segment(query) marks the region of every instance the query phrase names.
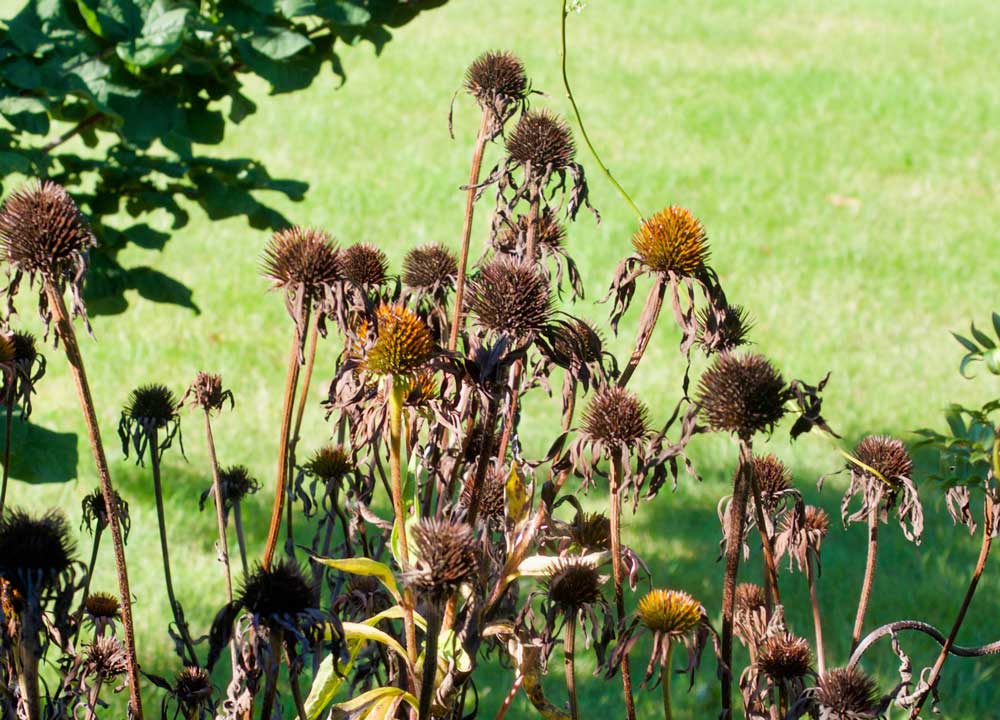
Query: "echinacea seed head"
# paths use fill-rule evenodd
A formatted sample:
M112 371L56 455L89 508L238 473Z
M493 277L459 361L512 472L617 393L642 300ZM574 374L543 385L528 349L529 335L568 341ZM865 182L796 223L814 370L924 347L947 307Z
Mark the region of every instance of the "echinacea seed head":
M904 443L900 440L889 436L879 435L873 435L863 438L857 445L854 452L856 458L879 473L886 482L895 487L901 484L900 478L909 478L912 472L912 460ZM873 480L880 478L872 477L868 470L848 461L847 466L849 470L863 474Z
M446 520L423 519L412 530L412 546L415 550L416 560L412 569L406 576L408 584L418 593L436 601L444 600L458 589L462 584L471 580L479 572L479 552L472 527L465 523Z
M213 689L210 676L206 669L196 666L187 666L180 671L176 677L171 693L181 707L185 709L191 709L205 705L212 695Z
M96 619L112 620L118 618L120 614L120 605L117 597L108 593L96 592L88 595L85 604L85 611L91 618Z
M506 501L506 480L502 472L490 469L485 477L479 492L478 512L482 517L493 518L501 518L505 515ZM473 479L469 478L463 485L459 500L462 507L467 508L471 507L474 495Z
M324 288L341 279L342 271L339 251L327 232L314 228L293 226L274 233L264 253L262 272L265 278L271 280L273 288L297 292L301 290L312 299Z
M701 272L709 255L706 233L701 223L688 209L678 206L671 206L656 213L644 221L632 239L633 245L642 262L654 272L671 273L680 277L695 277Z
M761 609L766 608L766 597L765 592L762 586L751 583L741 583L736 586L734 607L736 614L751 614Z
M584 435L590 439L610 446L621 447L635 442L645 436L648 430L648 413L644 404L630 391L615 384L596 393L584 412L582 427Z
M757 665L767 676L776 681L800 679L811 673L811 650L807 641L803 638L787 633L783 633L765 639L757 649Z
M50 181L32 182L10 195L0 210L0 249L8 262L17 270L32 275L37 273L49 278L58 278L70 272L72 268L79 265L89 249L97 244L96 239L72 198L62 186Z
M725 353L718 356L714 363L701 377L697 397L703 419L713 431L734 433L743 439L749 439L755 434L769 431L785 415L786 387L782 376L767 359L760 355L751 353L743 354Z
M578 513L570 527L570 538L575 545L589 552L601 551L610 549L611 528L609 517L602 513Z
M818 533L821 538L826 536L829 530L830 523L828 513L819 507L808 505L805 508L805 527L807 531Z
M475 98L482 109L502 115L509 104L520 101L527 95L528 83L523 64L516 56L509 52L499 51L490 51L479 56L467 69L464 84L466 90Z
M470 282L468 300L469 307L483 327L494 332L521 335L540 331L550 319L552 311L552 298L548 281L542 272L534 265L520 262L502 255L490 261Z
M128 665L126 653L124 647L119 640L112 635L104 635L95 639L93 643L86 646L86 652L84 658L84 667L88 675L101 678L105 682L112 682L126 674Z
M26 591L26 584L34 584L40 580L42 587L53 586L62 574L70 568L74 561L75 546L65 518L59 511L51 510L39 517L34 517L18 508L6 512L0 520L0 576L9 582L14 589L22 593Z
M242 465L234 465L220 470L219 478L221 491L227 505L232 506L241 501L246 497L257 492L261 485L251 474L248 468Z
M342 251L341 256L343 275L349 281L361 286L374 286L382 284L385 280L389 265L387 257L383 251L369 243L359 243L348 247Z
M329 444L322 447L315 452L305 465L305 469L315 476L326 482L339 481L354 470L354 464L349 454L343 446Z
M570 556L558 561L549 574L545 583L549 600L569 615L588 605L599 602L602 598L601 588L605 580L593 564L574 557Z
M194 381L185 394L191 398L191 403L207 412L221 410L226 400L232 398L231 394L224 390L221 375L204 372L198 372Z
M791 476L789 471L782 461L772 454L753 456L753 474L760 492L763 506L770 511L775 507L782 494L791 488Z
M544 252L552 253L560 251L565 239L565 228L557 221L553 210L546 208L538 217L535 239L536 247L536 258ZM529 217L525 215L519 215L515 223L506 227L497 234L493 242L494 248L499 252L507 254L514 254L520 246L526 243L529 226Z
M383 304L376 310L376 340L364 359L365 368L371 373L381 376L409 376L418 371L431 357L434 347L434 342L430 331L426 325L413 311L401 304Z
M246 577L237 599L241 605L253 614L266 619L293 617L315 607L312 586L299 565L291 559L285 559L268 567L259 566Z
M820 675L816 685L815 698L821 710L832 720L856 720L863 718L874 717L879 707L878 688L876 682L854 666L834 669Z
M419 290L427 290L449 288L455 285L458 273L458 262L454 254L446 247L438 243L431 243L410 250L404 258L402 280L406 287Z
M641 598L638 604L637 611L640 621L652 631L676 637L683 636L695 629L703 618L704 610L699 602L686 592L666 589L653 589Z
M740 305L733 304L720 307L714 311L707 307L700 310L698 314L698 332L697 339L706 354L711 354L731 351L748 343L749 332L753 327L753 323L747 311Z
M163 384L149 384L140 386L131 393L123 410L123 415L132 420L152 427L163 428L176 418L178 413L178 402L172 391Z
M556 172L566 169L573 161L575 154L575 145L568 125L559 117L547 110L530 110L522 115L506 143L507 152L514 161L523 166L530 166L532 175L542 176L550 169Z
M30 333L19 331L15 331L8 337L13 347L13 360L17 363L24 366L30 366L35 360L38 355L35 336Z

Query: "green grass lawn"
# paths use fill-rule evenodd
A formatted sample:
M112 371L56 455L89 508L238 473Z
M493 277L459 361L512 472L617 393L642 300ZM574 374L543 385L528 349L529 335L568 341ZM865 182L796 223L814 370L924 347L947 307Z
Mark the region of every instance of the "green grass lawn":
M668 204L686 204L705 222L712 244L714 264L731 299L747 306L757 320L752 339L788 376L813 381L832 370L824 410L848 446L864 434L941 426L941 409L950 401L983 401L998 389L991 376L970 384L956 373L960 349L947 335L976 319L986 322L1000 288L990 248L996 248L1000 189L1000 88L995 80L1000 5L980 0L835 0L591 2L570 20L570 68L587 128L605 160L647 214ZM263 86L253 88L260 112L230 133L225 152L260 157L274 174L309 181L311 190L300 205L274 200L294 222L326 227L344 244L365 241L380 245L398 265L407 248L433 240L458 245L476 110L465 96L456 101L454 141L447 134L448 105L469 61L484 49L510 48L523 58L539 95L533 103L568 112L558 77L558 1L455 0L402 29L377 59L368 45L342 51L347 83L326 74L304 93L269 99ZM125 460L115 438L118 415L129 390L143 382L164 382L180 393L199 369L222 373L238 404L214 423L221 462L247 464L266 484L273 475L289 325L280 296L268 294L258 270L266 235L238 220L210 223L194 209L194 219L159 253L132 247L121 260L127 265L149 264L191 286L200 314L131 296L127 313L94 319L96 342L82 341L116 484L131 504L133 529L128 548L142 665L151 672L169 674L177 669L164 628L169 611L163 592L150 473ZM722 569L715 561L719 532L715 508L733 471L736 447L726 439L701 437L691 450L704 482L684 479L626 520L625 539L651 565L655 584L685 589L702 598L717 623ZM913 617L949 626L978 550L978 540L951 525L934 485L923 483L928 530L919 549L905 543L896 525L886 531L868 624ZM198 416L185 417L187 462L173 449L164 468L175 582L194 629L204 631L225 596L213 549L214 517L197 511L198 496L210 481ZM39 389L32 420L44 429L78 433L79 477L62 483L52 453L37 448L10 501L37 509L60 505L78 522L80 498L96 484L72 383L60 354L49 349L50 369ZM583 212L567 239L586 281L588 301L573 311L603 320L609 308L598 304L616 263L628 252L635 219L582 151L601 225ZM865 530L835 526L825 545L821 587L830 662L844 662L864 563ZM819 496L815 481L843 463L819 435L790 443L784 426L765 447L787 461L807 498L836 515L846 478L834 476ZM998 717L997 659L949 661L941 687L946 718ZM666 315L633 384L661 422L676 401L679 383L678 333ZM1000 582L988 571L959 640L965 645L996 640ZM706 661L690 694L678 693L677 717L712 717L718 700L713 661ZM591 717L620 715L619 683L594 680L583 670L581 703ZM532 407L522 426L529 451L540 452L550 443L558 399L549 407ZM804 578L784 575L791 628L812 637ZM499 670L484 672L478 685L485 718L493 716L513 677ZM322 382L316 382L306 418L304 449L319 446L330 434L319 407ZM262 548L271 495L265 490L247 508L251 547ZM886 642L866 661L887 690L895 684L895 658ZM620 356L628 352L644 288L613 346ZM94 588L114 589L112 556L106 544ZM640 718L658 717L658 692L639 691ZM316 378L329 379L337 345L322 345ZM20 299L23 324L38 329L28 293ZM916 664L933 660L932 646L912 641ZM473 237L481 244L489 214L483 204ZM523 695L507 717L533 716ZM553 661L551 697L562 703L557 666ZM602 506L606 495L598 489L588 500ZM759 576L756 556L745 576Z

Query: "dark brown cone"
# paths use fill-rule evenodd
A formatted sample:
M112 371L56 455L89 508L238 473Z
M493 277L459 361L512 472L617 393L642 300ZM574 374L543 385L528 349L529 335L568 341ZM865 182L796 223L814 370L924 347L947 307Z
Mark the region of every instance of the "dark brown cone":
M641 439L648 431L647 408L627 389L616 386L610 386L596 394L587 407L583 415L582 429L585 436L591 440L615 447L627 446Z
M75 549L65 517L58 511L52 510L36 519L18 508L6 512L0 520L0 577L8 581L15 590L24 595L28 584L38 588L39 580L42 588L49 587L57 582L60 575L72 566Z
M227 506L231 507L242 500L247 496L256 493L260 487L260 483L251 475L249 470L244 465L234 465L220 470L220 487Z
M748 343L748 336L753 324L748 312L740 305L727 305L718 309L718 315L709 308L704 308L698 312L698 341L707 355L731 351Z
M109 516L103 494L102 489L98 487L83 498L81 505L83 520L83 525L90 533L97 529L103 530L108 526ZM128 539L130 528L130 516L128 503L122 498L116 490L111 490L116 503L119 522L122 528L124 539Z
M610 519L602 513L577 513L570 528L570 538L575 545L589 552L610 550L610 540L611 534Z
M259 566L246 578L237 598L237 602L248 611L264 619L277 619L297 615L314 607L314 598L312 585L296 562L290 559L285 559L267 568Z
M769 511L774 509L782 493L791 488L791 480L790 473L782 461L772 454L761 456L757 455L753 456L753 472L761 495L761 499L764 509Z
M403 283L406 287L419 290L433 290L453 287L457 279L458 269L457 259L449 249L438 243L432 243L415 248L407 253L403 262Z
M495 112L502 116L506 107L511 103L523 100L527 93L528 83L522 62L510 52L491 51L481 55L467 68L464 87L477 101L482 109Z
M232 402L232 394L224 390L221 375L199 372L196 378L185 393L185 397L190 398L190 402L205 411L220 411L228 398Z
M349 455L342 446L326 445L315 452L306 464L305 469L313 475L327 482L340 480L354 469L354 465Z
M482 326L494 332L521 335L540 331L550 319L552 308L552 299L548 281L537 268L525 263L520 263L507 257L498 257L486 265L470 283L468 299L468 305Z
M84 660L84 667L87 674L91 677L99 676L106 682L112 682L126 674L128 665L126 652L120 641L112 635L106 635L97 638L93 643L86 646L86 652Z
M84 263L85 252L97 244L94 235L73 200L63 187L51 181L33 182L9 196L0 211L0 248L9 263L18 270L31 275L36 273L53 278L73 275Z
M119 618L120 612L120 605L116 596L107 593L98 592L88 595L85 604L85 609L88 615L96 619L105 619L110 620Z
M550 208L546 208L539 216L536 231L536 258L541 256L543 252L553 253L558 251L562 246L565 238L565 228L555 219L555 214ZM527 215L519 215L515 224L504 228L502 232L498 233L493 243L494 248L500 253L513 254L526 245L529 224Z
M506 501L506 487L505 478L501 472L491 470L484 480L480 492L478 510L481 516L493 518L504 518ZM461 505L466 508L472 507L474 481L471 478L464 483L459 500Z
M152 425L158 428L164 428L177 417L178 402L172 391L162 384L149 384L138 387L131 393L123 410L123 415L135 421Z
M385 280L388 269L388 260L384 252L373 245L366 243L360 243L351 246L342 251L341 256L342 268L344 276L349 281L361 286L373 286L382 284Z
M412 570L406 576L408 584L419 593L435 601L443 600L455 592L464 583L474 578L479 568L479 554L473 529L465 523L446 520L424 519L412 530L412 541L417 559Z
M902 484L899 478L910 478L912 471L912 460L903 442L895 438L879 435L866 436L859 442L855 449L855 455L861 462L877 471L885 481L894 486ZM847 466L849 470L869 476L872 480L881 481L862 468L848 461Z
M209 702L213 691L210 675L206 669L196 666L188 666L181 670L176 677L171 693L182 709L189 710L204 706Z
M546 351L552 362L561 367L581 366L590 363L597 362L602 359L604 342L599 331L588 322L578 318L573 318L566 322L555 323L553 328L548 337L550 351Z
M326 232L318 229L294 226L275 233L264 252L263 275L272 281L272 287L280 289L295 290L301 286L304 292L314 298L324 287L332 284L341 278L342 272L339 251Z
M744 439L750 439L754 434L771 431L773 427L785 414L786 388L782 376L764 356L749 353L740 355L728 353L718 356L713 364L701 377L697 397L703 419L713 431L732 432Z
M762 642L757 651L757 665L765 674L776 681L800 679L811 673L811 652L808 642L804 639L788 633L769 637Z
M549 575L545 583L549 600L561 609L565 615L571 615L582 608L600 601L602 597L601 589L604 579L592 564L573 557L566 557L559 561Z
M542 176L549 168L556 172L566 169L573 161L575 154L575 147L569 127L562 119L547 110L532 110L523 114L507 141L506 148L511 158L520 165L530 165L532 175Z
M639 229L633 236L632 241L638 255L651 270L664 273L672 273L681 277L694 277L700 273L709 255L706 235L702 224L687 208L672 206L658 212L643 222Z
M27 367L33 363L38 354L36 346L36 339L31 333L16 331L9 336L14 349L14 361L20 365Z
M821 675L818 680L815 693L815 699L821 710L826 712L830 720L852 720L874 717L879 708L878 688L876 682L855 667L834 669Z

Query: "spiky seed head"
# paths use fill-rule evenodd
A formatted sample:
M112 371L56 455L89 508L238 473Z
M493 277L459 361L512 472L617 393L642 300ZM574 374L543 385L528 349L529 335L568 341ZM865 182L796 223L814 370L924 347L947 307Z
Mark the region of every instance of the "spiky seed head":
M17 363L24 366L30 366L35 360L38 355L35 336L30 333L19 331L14 331L9 338L13 346L13 360Z
M759 432L769 432L785 413L786 388L782 376L767 359L760 355L751 353L741 354L725 353L718 356L712 365L702 376L699 384L698 397L703 419L713 431L731 432L746 440Z
M821 508L810 505L805 506L805 527L808 531L819 533L821 537L825 537L829 530L830 523L828 513Z
M224 389L221 375L204 372L198 372L194 381L189 388L186 394L190 396L192 403L206 411L214 411L221 410L227 398L231 397Z
M23 594L29 581L33 584L39 581L44 588L56 583L60 575L70 568L74 560L75 546L66 520L60 511L52 510L39 517L33 517L19 508L8 511L0 520L0 576L8 581L12 587Z
M762 503L765 509L773 510L782 494L791 488L791 474L782 461L772 454L753 456L753 471L761 496Z
M579 547L589 551L596 551L609 550L611 533L610 520L607 515L600 513L578 513L569 529L571 541Z
M343 446L329 444L322 447L315 452L305 465L305 469L315 476L326 482L339 481L354 470L354 464L349 454Z
M383 251L369 243L359 243L348 247L342 251L341 256L343 275L349 281L361 286L373 286L382 284L385 280L389 265L387 257Z
M506 502L506 479L501 472L492 470L487 473L480 489L478 509L481 516L491 518L502 518L505 512ZM464 484L459 499L461 505L466 508L471 507L473 496L473 479L469 478Z
M464 87L476 100L483 110L503 114L506 107L511 103L518 102L526 96L528 89L528 83L523 64L513 53L502 51L491 51L482 54L467 68Z
M873 717L879 708L878 688L875 681L855 667L847 667L833 669L819 676L814 697L821 710L832 720L856 720Z
M862 439L855 448L855 455L858 460L877 471L885 481L896 487L901 484L900 478L909 478L912 472L912 460L904 444L901 440L889 436L879 435L871 435ZM858 472L868 477L872 480L880 481L866 470L849 461L846 466L853 472Z
M522 165L530 165L532 174L542 176L549 168L557 172L565 169L572 163L575 155L575 146L569 126L560 118L550 111L544 110L530 110L522 115L506 143L507 152L514 161Z
M272 281L272 288L296 291L299 287L312 298L324 287L333 284L342 277L340 253L327 232L314 228L293 226L274 233L264 253L262 275Z
M430 331L423 321L412 311L402 304L382 304L376 311L376 340L364 359L365 369L376 375L409 376L416 372L430 359L434 346L434 342Z
M765 592L762 586L751 583L739 583L736 588L734 605L736 614L751 614L763 608L766 608L766 597Z
M427 369L421 369L411 376L404 379L405 387L405 395L404 404L413 407L423 407L439 396L439 387L433 372Z
M407 574L408 583L419 593L437 601L445 599L457 590L461 585L474 577L479 570L479 554L473 530L468 524L449 520L423 519L412 530L412 545L415 549L417 558L413 570Z
M110 683L126 674L128 666L126 651L120 641L112 635L104 635L95 639L93 643L86 646L86 653L84 659L84 667L88 675L101 677L104 682Z
M594 441L617 447L626 446L639 440L648 432L648 412L644 404L630 391L615 384L596 394L583 413L583 432L585 436Z
M220 487L226 504L231 506L241 501L246 497L257 492L260 487L260 483L251 474L248 468L242 465L234 465L220 470Z
M762 642L757 651L757 665L767 676L776 681L800 679L811 673L811 650L807 641L800 637L787 633L770 636Z
M552 299L548 280L534 264L522 263L503 255L490 261L470 283L468 301L470 310L475 314L483 327L498 333L525 334L540 331L550 319L552 311Z
M53 279L70 274L81 262L89 248L96 245L96 239L72 198L62 186L50 181L33 182L10 195L0 210L0 249L7 260L14 268L29 275L37 273Z
M104 530L109 525L110 517L101 487L97 487L83 498L81 505L83 520L83 525L89 531L96 529ZM130 516L128 503L124 500L116 490L112 489L112 494L117 508L119 520L126 540L130 529Z
M458 272L458 264L455 255L446 247L438 243L431 243L410 250L404 258L402 279L404 285L410 288L420 290L428 290L436 288L450 288L456 283Z
M536 244L536 257L540 256L545 250L549 253L558 252L565 240L565 229L558 221L553 210L546 208L538 217L535 240ZM525 215L519 215L516 222L512 225L506 227L496 235L493 245L498 252L512 255L522 245L526 242L529 226L529 218Z
M700 273L709 255L706 233L701 223L688 209L678 206L671 206L656 213L644 221L632 239L636 252L645 265L655 272L672 273L681 277L694 277Z
M113 620L118 618L120 614L120 607L118 598L111 594L100 592L96 592L88 595L85 604L86 613L92 618L97 619Z
M0 331L0 364L6 364L15 361L16 351L12 336L4 333Z
M557 323L549 338L551 349L552 361L562 367L568 367L575 364L581 365L601 361L603 354L604 341L599 331L587 321L579 318L572 318L566 322Z
M267 567L257 566L245 580L236 600L251 613L265 619L272 619L298 615L314 607L312 586L299 565L291 559L286 558Z
M700 603L686 592L666 589L653 589L640 599L637 609L639 619L645 626L657 633L664 633L674 637L683 636L695 629L702 619L704 611Z
M150 425L157 428L164 428L178 416L178 402L172 391L163 384L149 384L140 386L131 393L123 410L123 415L134 421Z
M545 584L549 601L555 604L568 616L586 606L599 602L602 597L601 588L605 580L594 565L571 556L559 560L548 575Z
M213 690L210 675L206 669L196 666L187 666L180 671L176 677L171 693L182 709L190 710L204 705L210 700Z
M717 314L707 307L700 310L698 314L698 340L706 354L711 354L730 351L749 343L748 336L753 326L753 322L748 312L740 305L732 304L717 308Z

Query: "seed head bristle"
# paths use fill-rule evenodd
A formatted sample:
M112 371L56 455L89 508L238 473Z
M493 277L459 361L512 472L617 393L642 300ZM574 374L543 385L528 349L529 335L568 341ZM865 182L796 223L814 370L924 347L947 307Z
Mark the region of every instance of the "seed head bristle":
M645 626L657 633L664 633L674 637L683 636L695 629L704 616L704 610L699 602L686 592L666 589L653 589L640 599L637 609L639 619Z
M318 229L295 226L275 232L265 250L262 272L264 276L272 281L272 288L296 291L299 287L311 298L315 297L323 287L333 284L342 277L340 253L327 232Z
M95 639L93 643L86 646L86 653L84 659L84 666L88 675L101 677L104 682L111 683L126 674L128 665L126 653L124 647L119 640L112 635L104 635Z
M912 471L912 460L904 443L900 440L889 436L879 435L873 435L863 438L857 445L854 453L858 460L880 473L883 479L894 487L901 484L900 478L910 478ZM847 468L853 472L859 472L873 480L878 480L866 470L848 461Z
M224 389L221 375L204 372L198 372L194 381L184 395L191 397L191 402L205 411L214 411L221 410L226 400L232 398L231 393L227 393Z
M767 359L760 355L749 353L743 354L723 353L702 376L699 385L698 396L702 417L713 431L733 432L742 438L748 439L757 433L770 431L785 414L786 387L782 376Z
M720 307L714 312L709 308L702 308L698 314L698 340L707 355L731 351L748 343L748 336L753 324L748 312L740 305L733 304Z
M766 597L764 589L759 585L751 583L739 583L736 588L734 608L737 614L750 614L762 608L766 608Z
M791 474L782 461L772 454L753 456L753 473L761 495L761 500L765 509L773 510L780 498L781 494L785 492L791 488Z
M616 447L628 446L645 436L648 430L648 411L644 404L630 391L615 384L596 393L584 412L582 424L583 434L592 440Z
M402 280L406 287L419 290L429 290L449 288L453 287L457 279L458 271L458 264L455 255L446 247L438 243L431 243L415 248L408 252L404 258Z
M807 641L800 637L787 633L767 637L761 644L757 651L757 663L759 668L775 681L800 679L811 673L811 650Z
M602 513L578 513L570 527L570 538L575 545L590 552L609 550L611 533L610 520L608 516Z
M874 718L879 708L878 688L876 682L854 666L834 669L819 676L816 687L815 698L824 717L830 720L860 720L864 718Z
M635 250L647 267L656 272L671 273L681 277L695 277L700 273L709 255L706 233L701 223L688 209L678 206L671 206L656 213L644 221L632 239Z
M196 666L187 666L180 671L176 677L171 693L178 703L182 710L190 711L196 708L204 706L209 702L213 691L210 675L206 669Z
M407 573L407 582L414 590L434 601L444 600L479 572L479 553L473 530L468 524L447 520L423 519L412 530L412 546L416 551L416 561L412 570Z
M234 465L220 470L220 486L226 505L231 507L249 495L256 493L260 487L260 483L253 477L248 469L242 465Z
M6 512L0 520L0 576L9 582L13 588L22 593L26 591L26 584L34 585L40 581L42 587L49 587L57 582L61 574L70 568L74 561L75 546L65 518L60 511L52 510L39 517L33 517L18 508Z
M315 476L326 482L339 481L354 470L354 464L348 452L343 446L328 444L317 450L305 465L305 469Z
M519 262L502 255L490 261L470 283L468 299L469 307L483 327L497 333L526 334L540 331L549 320L552 312L552 299L548 280L536 266Z
M564 243L566 230L557 220L554 211L546 207L539 216L536 228L536 258L540 256L545 252L551 253L558 252ZM498 252L506 254L513 254L526 243L529 226L529 218L525 215L519 215L516 222L512 225L506 227L496 235L492 245Z
M312 586L297 563L290 559L285 559L266 568L259 566L246 578L238 596L239 603L251 613L265 619L293 617L314 607L314 602Z
M506 481L504 476L500 471L490 470L487 474L480 488L478 510L481 516L489 518L500 518L504 517L506 505ZM459 500L462 507L468 508L472 505L474 480L470 478L463 485Z
M365 243L359 243L342 250L341 257L344 277L349 281L364 287L380 285L385 281L389 265L387 257L383 251L371 244Z
M808 531L819 533L824 538L827 534L830 526L829 515L822 509L808 504L805 508L805 526Z
M557 562L547 577L545 584L549 600L562 610L566 615L570 615L584 607L599 602L602 598L601 588L604 581L597 568L590 563L575 557L567 556Z
M123 414L132 420L159 428L164 428L178 416L178 402L172 391L163 384L150 384L140 386L131 393L123 410Z
M477 101L483 110L503 115L510 104L523 100L527 93L528 83L523 64L516 56L509 52L499 51L491 51L482 54L467 68L464 87Z
M521 115L518 123L506 142L506 149L511 158L520 165L530 166L532 175L541 176L550 169L556 172L566 169L573 161L575 154L575 146L569 126L559 117L547 110L531 110Z
M383 304L376 310L376 340L364 359L364 364L367 370L376 375L409 376L420 370L430 358L434 347L434 342L429 329L419 317L404 305L400 304L389 305Z
M108 527L110 517L101 487L97 487L83 498L81 505L83 520L83 525L88 531L92 531L96 528L102 530ZM117 510L119 521L126 540L130 530L130 517L128 504L116 490L112 489L112 493Z
M107 620L119 618L120 613L120 605L117 597L108 593L96 592L88 595L85 604L85 610L92 618L109 619Z
M30 366L35 360L38 355L35 336L30 333L18 331L14 331L9 337L13 347L13 360L17 363L23 366Z

